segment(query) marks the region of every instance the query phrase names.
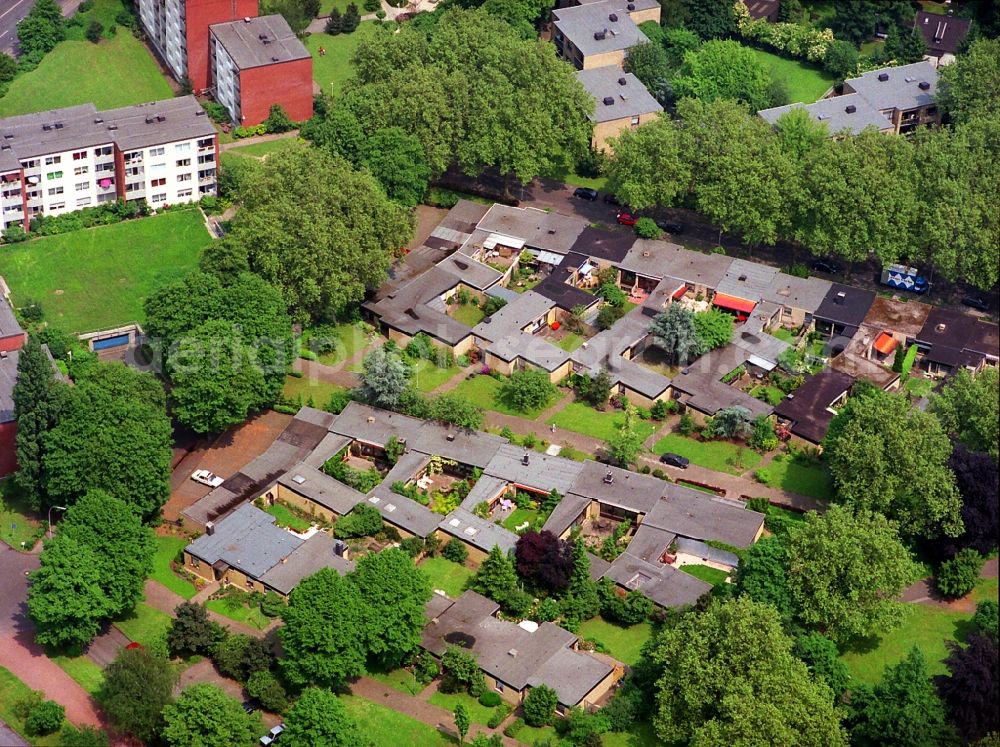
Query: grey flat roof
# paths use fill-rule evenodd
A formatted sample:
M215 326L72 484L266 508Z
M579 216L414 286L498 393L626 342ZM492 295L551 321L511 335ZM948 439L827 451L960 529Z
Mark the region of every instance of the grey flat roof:
M621 269L637 273L648 277L662 278L671 262L676 262L681 253L687 251L679 245L661 240L637 239L631 248L619 264Z
M383 484L370 493L366 500L380 511L384 520L418 537L426 537L433 533L441 519L440 515L435 513L428 508L406 497L393 493L388 487Z
M627 547L628 553L650 563L659 563L661 558L676 538L675 534L643 522L638 527Z
M320 468L332 457L350 444L351 440L349 437L336 433L328 433L320 442L311 453L307 455L303 462L311 467Z
M691 539L720 541L738 547L745 548L752 544L765 519L763 514L748 510L742 502L711 496L703 492L671 483L665 483L664 496L658 500L644 519L643 523Z
M559 702L566 706L576 706L599 683L613 670L612 665L586 653L567 648L559 648L528 680L527 684L533 687L543 684L547 685L555 691Z
M417 451L407 450L399 457L397 461L386 474L382 482L391 487L392 483L398 480L407 481L411 480L415 474L424 469L430 461L430 457L426 454Z
M490 344L486 351L510 363L518 358L532 365L550 372L555 370L570 358L570 353L558 347L547 340L526 332L520 332L506 336Z
M493 314L485 319L472 329L472 333L478 337L494 342L510 335L516 334L543 316L555 306L554 302L538 293L530 290L522 294L519 298L509 302Z
M9 150L0 151L17 159L27 159L43 155L115 143L124 151L166 143L216 135L211 122L194 96L185 96L98 112L92 103L11 117L0 120L0 146Z
M241 70L285 62L310 58L310 54L282 16L275 14L210 25L211 32L232 58L236 65Z
M364 494L337 480L318 469L300 462L278 478L277 483L319 505L329 509L341 516L348 513L358 504L365 500Z
M504 444L485 468L486 474L502 478L516 485L546 493L554 489L564 496L568 493L583 464L557 456L551 456L510 444ZM526 452L530 462L526 465L521 461Z
M662 112L663 108L634 74L624 72L615 66L604 66L596 68L578 71L575 76L595 100L595 112L590 118L597 123L657 112ZM611 100L611 104L606 103L607 98Z
M440 530L482 550L487 552L495 546L499 546L504 552L513 550L518 538L515 534L487 519L482 518L461 507L456 509L443 518L437 515L439 522L437 526Z
M584 496L570 493L564 496L554 509L545 522L543 528L559 536L573 525L587 507L591 504L592 500Z
M449 344L454 344L470 336L469 328L430 304L461 283L461 278L443 267L435 265L409 282L393 289L378 300L364 304L366 308L379 316L384 323L409 335L424 332Z
M491 267L462 254L456 253L439 262L438 266L452 273L461 279L464 284L479 290L484 290L498 283L502 278L504 274Z
M921 61L911 64L874 70L857 77L845 80L845 92L853 91L859 94L873 106L881 110L890 109L906 110L929 105L934 103L937 87L938 72L929 62ZM926 91L919 87L922 82L928 82L929 86ZM886 80L878 79L884 75L888 76Z
M185 548L188 553L211 565L221 560L230 566L256 579L261 579L264 574L303 543L302 539L276 526L274 517L250 504L244 504L216 525L213 534L204 534L193 541Z
M649 40L632 20L626 8L626 3L615 0L605 0L584 5L552 10L554 24L559 31L578 48L585 57L593 55L628 49Z
M776 364L781 354L792 345L761 330L759 320L751 320L734 328L731 344L749 353Z
M726 255L699 252L691 250L684 250L668 260L664 271L664 275L679 279L693 285L702 285L710 289L716 289L734 260Z
M586 220L579 217L528 207L513 207L497 203L490 207L477 225L478 231L483 232L485 239L491 233L523 240L527 246L563 254L568 253L577 239L588 224Z
M342 575L354 570L354 563L334 553L336 540L325 532L320 531L314 534L295 549L285 558L274 566L261 577L262 582L281 593L288 595L300 581L324 568L332 568Z
M664 481L654 477L588 460L583 465L569 492L609 505L615 506L639 514L645 514L656 504L663 492ZM606 482L610 476L611 482Z
M816 101L809 104L797 103L761 110L756 114L774 126L783 115L795 109L804 109L814 121L824 124L831 136L845 130L853 134L858 134L868 127L874 127L881 131L894 129L892 122L875 107L859 94L846 94ZM853 113L848 111L848 107L854 107Z
M632 554L627 550L612 563L605 576L625 588L631 590L639 590L653 602L663 607L670 608L684 607L695 604L701 596L712 589L711 585L677 569L661 563L650 563Z
M815 277L802 278L779 272L763 295L763 299L779 304L801 309L812 314L823 302L833 284L827 280Z
M482 474L459 506L471 512L480 502L490 502L506 489L509 483L506 480L489 475Z
M747 361L751 353L731 344L722 348L716 349L701 357L671 380L672 387L688 395L681 400L700 411L712 415L720 409L737 405L747 408L752 415L769 414L772 409L769 405L733 387L721 382L722 377Z
M724 276L715 288L716 292L755 302L759 302L770 289L778 273L778 269L741 259L733 259L730 264Z

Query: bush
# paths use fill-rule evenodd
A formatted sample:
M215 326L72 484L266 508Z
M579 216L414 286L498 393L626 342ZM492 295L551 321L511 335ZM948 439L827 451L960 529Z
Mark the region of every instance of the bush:
M643 217L638 219L634 227L636 233L640 238L647 239L658 239L662 234L662 232L653 219L647 217Z
M375 507L365 503L361 503L353 508L348 514L338 519L334 529L335 537L344 539L358 537L373 536L381 531L383 524L381 515Z
M100 21L92 20L87 26L85 33L87 40L95 44L99 43L104 33L104 28Z
M465 544L457 539L453 539L447 543L441 551L441 555L445 558L453 562L460 564L464 563L468 556L468 550Z
M420 654L417 658L414 665L414 676L419 683L426 685L435 679L440 672L440 667L437 661L432 655L425 651Z
M985 600L978 603L976 607L976 611L972 621L978 631L996 641L998 637L998 603L993 600Z
M487 296L481 303L481 308L486 316L490 316L504 307L507 303L506 299L494 296Z
M525 719L519 717L512 722L503 730L503 734L508 737L513 738L525 727Z
M680 418L676 427L677 432L682 435L689 436L695 431L695 424L693 418L689 413L685 412Z
M287 113L280 104L272 104L269 110L269 114L264 123L268 133L282 133L294 129L295 124L290 118Z
M939 567L936 576L937 589L946 597L955 598L961 597L972 591L979 577L983 563L983 557L974 548L965 548L957 553L955 557L942 563Z
M529 692L522 705L525 723L534 727L542 727L551 723L558 701L555 691L548 686L543 684L532 688Z
M334 414L338 414L344 410L350 401L350 395L348 391L343 390L332 393L324 409L329 412Z
M261 603L260 607L263 614L272 618L280 616L285 607L285 603L282 597L274 591L268 591L265 595Z
M494 712L489 718L486 725L490 728L496 728L509 716L512 711L511 705L504 702L499 703Z
M488 691L483 693L479 696L478 701L483 707L494 707L499 705L502 701L501 697L496 692Z
M108 747L109 743L109 739L107 734L91 726L83 726L79 728L67 723L60 732L59 737L59 743L65 747Z
M270 670L262 670L254 673L248 678L245 688L248 695L258 701L264 709L276 713L282 713L288 706L288 696L283 687Z
M37 704L33 707L25 720L25 730L31 736L42 736L54 733L60 729L63 723L65 715L65 707L51 700L47 700Z
M501 386L498 393L500 397L514 409L523 413L544 408L557 393L557 389L544 372L535 370L519 370L510 376Z
M342 29L343 33L348 34L353 33L357 28L360 23L360 14L356 3L349 3L342 17Z
M28 235L21 226L11 226L3 231L3 239L5 243L17 243L25 241L28 239Z

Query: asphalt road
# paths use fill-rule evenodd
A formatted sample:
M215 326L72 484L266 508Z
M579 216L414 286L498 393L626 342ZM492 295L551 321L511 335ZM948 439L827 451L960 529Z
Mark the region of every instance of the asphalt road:
M18 22L25 17L34 5L35 0L0 0L0 51L13 54L16 43L16 27ZM70 17L82 0L58 0L63 10L63 16Z

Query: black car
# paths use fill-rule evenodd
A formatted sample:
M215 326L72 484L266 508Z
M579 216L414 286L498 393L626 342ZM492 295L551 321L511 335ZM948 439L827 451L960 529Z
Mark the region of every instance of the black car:
M598 197L598 191L592 188L580 187L574 190L573 196L582 199L589 201L596 201Z
M990 308L989 302L984 298L977 296L967 296L962 299L961 303L966 306L985 312L988 312Z
M811 267L814 271L826 273L826 274L837 275L842 272L842 267L835 262L827 259L817 259L812 262Z
M257 711L257 707L251 700L247 700L242 703L242 708L247 714L251 714Z
M684 224L680 222L662 219L658 219L654 221L658 227L663 230L673 234L681 234L684 230Z
M691 460L677 454L667 452L660 456L660 462L667 465L683 469L687 468Z
M603 200L606 204L614 205L619 207L621 205L620 201L611 193L605 193Z

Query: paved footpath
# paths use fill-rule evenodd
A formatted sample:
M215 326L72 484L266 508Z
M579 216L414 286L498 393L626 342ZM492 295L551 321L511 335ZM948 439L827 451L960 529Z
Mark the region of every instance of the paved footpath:
M172 617L176 607L187 600L171 591L152 579L147 579L144 587L146 603ZM241 633L260 638L264 637L280 623L276 620L263 630L232 620L211 610L207 610L209 618L228 628L233 633ZM208 586L196 595L192 601L201 602L206 601L212 592L218 589L218 583Z
M947 609L954 612L961 612L971 614L975 612L976 603L970 594L959 599L949 600L942 598L933 585L933 578L926 578L919 581L904 590L901 599L905 602L927 605ZM988 579L998 578L998 558L991 558L986 560L980 574L981 578Z

